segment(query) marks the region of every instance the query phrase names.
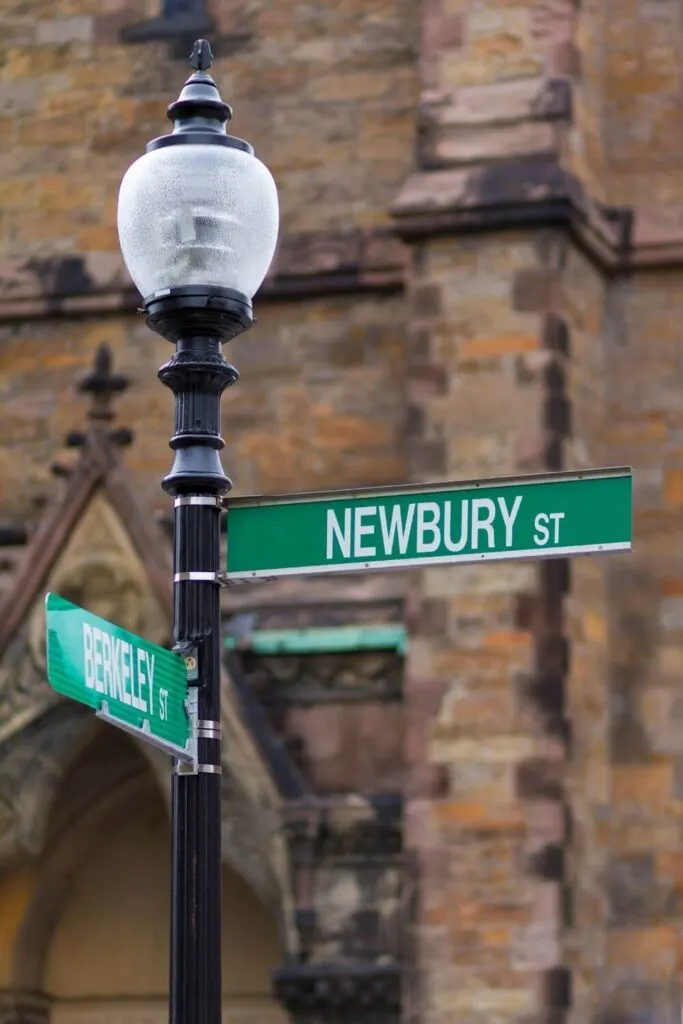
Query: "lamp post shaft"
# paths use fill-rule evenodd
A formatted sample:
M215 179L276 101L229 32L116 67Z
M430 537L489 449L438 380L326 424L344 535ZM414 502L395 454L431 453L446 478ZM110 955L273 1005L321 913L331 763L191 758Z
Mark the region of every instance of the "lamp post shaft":
M197 40L190 59L193 71L167 112L174 131L151 140L123 177L119 191L117 219L122 256L142 296L147 326L175 345L175 354L159 371L160 380L175 393L174 464L162 487L174 497L174 649L184 656L189 670L191 716L197 740L197 763L191 770L176 761L172 781L172 831L170 1024L221 1024L221 647L219 590L221 498L232 486L221 465L220 407L222 392L238 379L237 371L224 359L221 346L253 325L252 299L265 277L277 244L279 212L275 182L249 143L226 132L233 110L222 98L210 73L213 53L207 40Z
M219 337L195 336L177 339L175 356L158 372L161 380L175 392L175 433L169 444L176 452L174 466L162 485L174 498L174 638L177 649L197 653L196 724L198 739L198 764L193 773L176 761L172 781L172 832L170 1024L221 1024L221 726L220 693L221 642L218 576L220 568L220 496L231 487L220 463L220 404L222 392L238 375L223 357Z

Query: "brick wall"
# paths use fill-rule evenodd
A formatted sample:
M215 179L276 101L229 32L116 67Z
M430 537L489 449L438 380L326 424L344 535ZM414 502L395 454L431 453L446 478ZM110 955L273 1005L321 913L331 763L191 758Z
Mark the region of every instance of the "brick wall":
M575 92L576 129L572 147L575 168L591 191L610 202L643 205L665 203L680 204L683 198L683 180L679 142L682 124L680 100L680 50L683 31L677 0L621 0L617 10L604 0L589 0L581 4L576 39L581 55L580 61L581 73Z
M223 431L228 447L223 461L241 494L395 482L403 478L403 417L404 335L401 298L338 297L309 302L303 307L293 303L261 306L258 325L227 352L243 375L223 401ZM158 482L171 463L167 440L172 428L172 396L156 379L157 368L171 355L172 346L146 329L143 318L113 317L99 319L45 320L0 328L0 436L6 439L0 451L3 517L20 519L31 501L47 494L50 484L49 470L68 431L82 427L85 406L73 401L73 378L90 366L95 348L104 340L113 347L118 365L136 382L118 403L120 422L135 427L136 441L126 460L136 485L151 505L168 507Z
M281 193L284 233L371 226L388 222L388 208L410 166L417 87L415 41L418 35L419 7L410 0L378 0L308 6L288 0L275 4L216 3L219 30L250 32L250 45L215 64L216 78L235 111L234 132L246 136L273 171ZM144 16L158 13L151 2L146 11L120 0L106 4L66 0L12 4L3 13L3 46L0 55L0 177L3 181L3 216L0 225L0 259L13 261L62 253L119 252L114 225L118 184L126 167L149 139L164 132L165 108L182 86L183 64L168 60L164 44L130 47L119 42L119 29Z

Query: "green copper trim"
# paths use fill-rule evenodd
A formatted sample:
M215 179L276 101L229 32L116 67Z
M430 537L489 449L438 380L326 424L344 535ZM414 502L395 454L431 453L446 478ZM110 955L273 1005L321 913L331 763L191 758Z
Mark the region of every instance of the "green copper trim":
M393 650L404 657L407 652L408 640L406 628L402 625L354 626L282 630L271 630L255 631L242 638L228 636L223 643L228 650L245 649L261 655L335 653L365 651Z

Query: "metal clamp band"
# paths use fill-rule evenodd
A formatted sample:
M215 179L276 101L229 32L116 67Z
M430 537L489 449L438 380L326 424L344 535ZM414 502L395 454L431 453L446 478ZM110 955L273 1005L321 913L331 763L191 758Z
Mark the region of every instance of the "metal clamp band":
M175 508L187 506L205 506L223 508L222 500L216 496L202 495L193 495L191 496L183 496L175 498L174 503Z
M220 722L202 721L201 720L196 723L197 727L196 735L201 738L208 739L215 739L220 740L221 736L221 726Z
M174 574L174 582L207 582L220 583L220 575L214 572L206 571L191 571L189 572L182 572Z
M232 587L250 584L265 583L273 582L278 579L276 576L245 578L239 577L235 579L229 576L227 572L218 573L218 582L221 587Z
M220 766L208 764L199 764L193 766L178 764L174 764L172 771L174 775L190 776L199 773L221 775L223 770Z

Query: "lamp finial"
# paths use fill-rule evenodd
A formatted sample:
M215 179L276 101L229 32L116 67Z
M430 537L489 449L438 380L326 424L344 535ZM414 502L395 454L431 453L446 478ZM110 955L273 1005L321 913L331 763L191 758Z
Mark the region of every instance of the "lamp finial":
M190 57L190 65L196 72L206 72L211 68L213 61L213 54L209 42L204 39L200 39L195 42L192 53Z

